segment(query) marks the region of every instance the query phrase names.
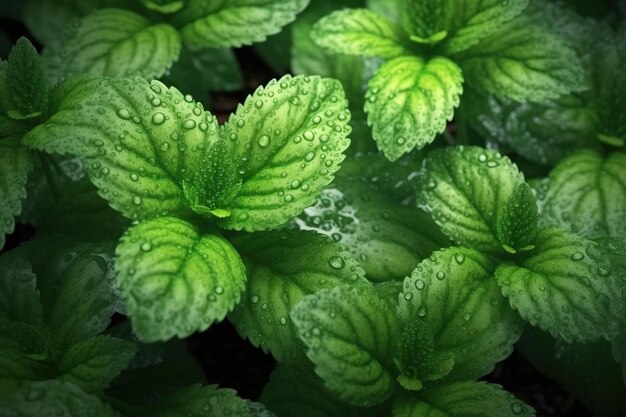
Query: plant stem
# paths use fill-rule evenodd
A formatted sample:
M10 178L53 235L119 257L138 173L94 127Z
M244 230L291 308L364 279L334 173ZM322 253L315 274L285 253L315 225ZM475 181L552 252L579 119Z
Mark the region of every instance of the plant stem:
M51 167L51 163L46 154L39 152L39 156L42 167L49 186L52 194L55 201L59 201L59 191L52 172Z

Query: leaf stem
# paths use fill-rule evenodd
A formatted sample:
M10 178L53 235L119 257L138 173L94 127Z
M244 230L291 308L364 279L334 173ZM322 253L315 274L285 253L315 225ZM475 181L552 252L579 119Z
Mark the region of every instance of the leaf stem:
M52 194L55 201L59 201L59 191L51 169L51 163L49 159L47 154L40 152L38 153L43 170L48 184L50 188Z

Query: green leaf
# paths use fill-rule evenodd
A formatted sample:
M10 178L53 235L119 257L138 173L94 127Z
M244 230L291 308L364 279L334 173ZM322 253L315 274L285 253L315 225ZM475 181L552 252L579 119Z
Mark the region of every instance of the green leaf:
M382 403L392 394L393 388L392 364L391 359L398 333L398 327L394 311L382 300L378 297L373 287L366 285L358 285L353 287L336 287L330 290L322 290L301 300L291 312L291 317L298 330L300 337L307 346L307 356L316 366L315 371L325 382L326 387L338 395L348 403L359 406L370 406Z
M265 351L269 351L278 360L291 360L301 357L304 347L298 337L296 329L289 317L292 307L305 296L312 294L321 289L349 285L363 280L364 273L355 260L350 257L342 246L320 235L309 232L290 231L258 233L234 238L233 243L244 260L248 276L246 291L241 302L228 317L235 325L239 334L251 341L254 346L259 346Z
M575 52L571 49L557 36L525 19L520 18L503 26L480 43L456 56L468 85L499 97L505 97L518 101L541 101L558 98L560 95L585 89L583 68Z
M398 22L402 21L404 11L404 0L365 0L368 9L394 22Z
M400 26L373 12L366 9L343 9L332 13L315 24L310 34L311 38L319 45L323 47L339 53L374 57L393 58L410 53L404 45L407 39L407 35Z
M350 116L341 84L335 80L316 77L286 76L277 81L272 79L264 88L257 89L225 124L222 139L225 155L215 151L210 162L205 165L208 177L219 176L232 178L230 185L221 188L223 196L212 197L217 192L206 193L208 185L201 187L206 196L200 199L202 205L227 211L232 215L219 221L221 226L230 229L251 231L272 228L283 224L313 203L319 192L330 183L344 157L343 153L350 143L348 137ZM211 164L218 164L219 168L213 168Z
M83 18L76 24L76 28L66 32L46 49L43 54L50 76L56 80L61 80L69 75L86 73L90 74L115 77L140 76L148 79L159 78L178 58L181 45L180 35L173 27L165 23L152 24L149 20L133 12L119 9L105 9L95 11Z
M522 13L529 4L529 0L486 0L474 0L464 1L461 7L455 0L449 0L444 2L442 21L440 30L447 30L449 35L443 46L445 53L456 53L467 49L492 34L506 23L514 19ZM429 17L422 14L423 20Z
M127 310L136 333L144 342L164 341L174 336L183 338L199 330L204 330L216 321L220 321L238 302L245 285L245 269L237 252L226 240L216 235L201 235L195 226L177 218L165 217L142 222L130 228L117 247L116 266L119 286L127 305Z
M232 50L228 48L207 48L195 50L183 47L179 61L171 69L170 73L162 80L169 85L175 85L179 90L188 92L198 98L207 97L209 91L235 91L241 89L243 85L243 77L235 56Z
M21 37L11 51L8 58L8 66L6 70L6 81L8 85L8 92L13 105L12 110L17 110L22 116L27 118L31 115L40 114L43 110L46 104L49 86L41 60L36 50L27 38Z
M423 416L442 417L504 417L535 416L534 410L503 389L499 385L482 382L473 382L468 381L439 386L422 391L416 396L406 394L397 397L393 405L393 417L419 417Z
M13 232L15 225L14 217L20 213L22 200L26 197L26 187L28 176L33 167L31 157L30 151L21 145L19 137L10 137L8 138L0 138L0 248L4 247L5 239L5 235Z
M554 165L562 158L578 149L597 146L595 138L599 122L597 115L583 95L577 94L562 96L555 100L547 100L540 103L520 103L504 98L484 94L471 90L466 91L465 100L470 104L466 106L468 121L477 132L487 140L508 146L526 159L542 165Z
M462 91L463 76L459 67L452 61L444 57L435 57L427 61L415 56L404 56L391 60L379 68L369 82L366 94L365 110L368 114L368 124L373 127L373 136L379 148L389 160L394 161L415 148L420 149L433 141L437 133L442 133L446 126L446 122L452 119L454 110L459 104Z
M185 42L193 45L205 47L237 47L263 41L270 35L278 33L283 27L294 20L297 14L303 10L308 4L310 0L233 0L218 2L207 2L203 0L188 0L187 5L175 17L173 21L176 26L180 28L180 32Z
M70 347L61 358L57 366L58 380L69 382L86 392L96 393L108 387L113 379L119 375L122 370L126 368L136 352L136 347L132 343L105 335L84 340Z
M55 374L53 369L46 363L40 360L46 357L43 355L35 355L27 354L15 348L8 348L0 347L0 384L4 381L9 380L17 381L20 380L42 380L54 378ZM2 403L0 398L0 410L2 410ZM3 394L2 390L0 385L0 393Z
M588 238L592 238L608 236L623 239L626 235L626 153L616 152L604 156L598 152L590 150L582 150L563 160L551 171L542 203L540 221L541 225L555 225L569 229Z
M406 379L433 380L446 376L446 381L461 381L478 379L492 371L496 363L506 358L513 351L513 345L521 335L523 324L515 312L511 310L492 276L494 265L487 257L472 249L457 247L438 251L420 263L410 277L405 278L403 294L399 299L398 315L401 329L401 338L396 354L396 363Z
M204 386L198 385L194 385L179 391L155 405L144 409L142 414L157 417L198 417L210 415L216 417L232 417L237 416L246 417L250 416L247 402L236 396L236 391L229 389L221 389L214 385Z
M593 242L556 227L540 229L535 240L535 250L517 256L515 263L508 262L498 265L495 275L504 295L508 297L511 305L525 320L568 342L575 341L589 341L603 337L611 338L616 332L616 321L621 312L620 300L621 292L610 272L611 266L609 261Z
M10 417L17 416L32 417L50 415L58 417L82 417L86 416L103 417L122 417L107 404L101 401L98 397L86 393L71 383L54 380L38 382L24 382L16 384L8 396L0 399L0 410L7 410L8 414L2 414Z
M522 244L514 250L524 249L528 242L523 233L530 233L532 238L537 221L531 202L534 198L523 186L523 176L509 159L492 150L475 147L458 146L444 148L431 152L423 165L424 178L420 184L419 202L422 207L429 212L445 234L459 244L482 251L495 252L511 251L511 244ZM530 217L517 218L519 210ZM519 236L519 241L515 242L514 236Z
M63 92L58 111L45 123L32 130L23 140L27 145L51 153L74 153L83 159L92 181L100 190L100 195L107 199L112 207L132 219L148 219L157 216L175 215L182 216L190 212L184 184L193 184L204 162L206 152L217 139L217 121L189 96L184 96L176 88L168 88L157 81L149 82L140 78L130 79L103 80L79 77L69 81L62 87Z
M359 261L369 280L377 282L403 278L411 273L417 263L426 258L435 250L445 245L447 240L441 233L438 227L425 212L414 207L404 207L359 178L337 178L332 186L323 191L315 204L306 209L295 221L300 230L312 230L331 237L345 245L353 257Z
M442 25L443 12L446 7L444 0L428 0L416 2L407 0L403 0L403 15L401 19L407 32L411 34L411 40L419 43L432 44L442 41L441 37L445 38L448 34L447 27Z
M78 22L80 18L88 14L97 9L110 8L133 8L136 2L130 2L127 0L30 0L25 4L24 21L29 31L44 45L48 45L57 39Z
M506 251L512 253L516 253L518 249L523 250L532 249L532 242L536 234L538 212L537 207L537 201L529 185L522 181L515 189L506 202L503 208L500 221L496 225L496 235Z
M140 0L143 5L150 10L154 10L161 13L167 14L174 13L182 9L185 4L186 0Z
M326 389L322 380L305 366L279 366L271 373L269 382L265 386L260 400L265 404L279 417L335 417L339 416L346 417L364 417L367 413L363 410L369 410L348 405Z

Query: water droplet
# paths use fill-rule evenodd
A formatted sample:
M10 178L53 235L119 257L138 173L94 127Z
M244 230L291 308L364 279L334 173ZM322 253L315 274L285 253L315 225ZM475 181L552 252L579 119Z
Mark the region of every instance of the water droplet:
M199 129L203 132L206 132L208 129L208 124L206 122L202 122L198 124Z
M422 306L418 308L417 312L418 316L423 317L426 315L426 311L425 307Z
M462 264L464 261L465 260L465 256L463 254L459 253L454 256L455 260L458 264Z
M421 290L425 287L425 282L423 280L419 279L417 281L416 279L415 285L416 289Z
M583 259L584 258L584 254L580 252L576 252L571 255L571 259L575 261L579 261Z
M311 329L311 331L314 336L320 336L321 334L321 332L319 328L315 327Z
M184 100L189 103L193 102L193 97L189 94L188 94L184 96Z
M463 316L463 320L468 321L470 320L471 316L472 315L468 312L466 312Z
M240 119L237 120L236 125L241 128L245 126L245 120L240 118Z
M220 286L216 286L214 290L216 294L220 295L224 293L224 288Z
M487 158L488 157L484 154L480 154L478 157L478 160L481 162L486 162Z
M446 275L445 272L441 271L438 271L436 274L436 278L440 280L443 280L444 279Z
M264 148L270 145L271 140L269 136L265 134L262 134L258 139L258 144L259 146Z
M142 201L142 199L138 196L134 196L132 199L133 204L137 205L141 205Z
M293 180L290 185L292 189L297 189L301 184L302 183L298 180Z
M184 121L182 126L186 129L192 129L196 126L196 122L195 121L191 119L188 119Z
M279 321L281 325L286 325L287 323L287 318L283 316L284 317L280 317Z
M117 116L122 119L125 120L127 120L131 118L131 115L128 110L124 109L119 109L117 112Z
M309 162L313 160L315 157L315 152L311 152L313 151L309 152L305 155L305 161Z
M149 252L152 248L152 244L149 242L144 242L140 247L141 250L145 252Z
M152 117L152 120L153 124L158 125L159 125L163 124L166 118L164 114L160 112L156 112Z
M493 161L489 161L486 163L487 167L492 168L494 168L498 166L499 164L497 162Z
M250 298L251 303L253 304L257 304L259 301L259 297L256 295L252 295Z
M137 180L138 182L139 177L138 175L133 173L134 174L130 174L130 178L131 180L136 182Z
M344 267L345 266L345 262L344 261L341 257L337 256L334 256L330 258L329 261L330 266L336 269L340 269Z
M256 100L256 103L255 101L254 106L258 109L262 108L264 104L262 100Z
M511 410L514 414L519 415L522 413L524 408L522 404L518 402L515 402L511 404ZM504 4L506 2L503 2L503 6Z
M408 292L404 293L404 298L406 301L410 301L413 297L413 293L411 292Z
M315 135L312 131L308 130L306 130L303 134L304 139L308 141L312 141L315 137Z
M171 145L167 142L163 142L160 147L160 148L162 151L166 151L169 150L170 146Z

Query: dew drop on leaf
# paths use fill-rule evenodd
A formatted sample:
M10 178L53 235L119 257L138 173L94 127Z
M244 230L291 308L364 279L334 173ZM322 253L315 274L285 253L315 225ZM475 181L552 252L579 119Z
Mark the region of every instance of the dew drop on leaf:
M345 266L345 262L344 261L341 257L337 256L334 256L330 258L329 261L330 266L336 269L340 269L344 267Z
M153 124L158 125L160 125L164 123L165 119L166 119L164 114L160 112L156 112L152 117L152 120Z
M258 144L259 146L264 148L270 145L271 140L269 136L265 134L262 134L258 139Z

